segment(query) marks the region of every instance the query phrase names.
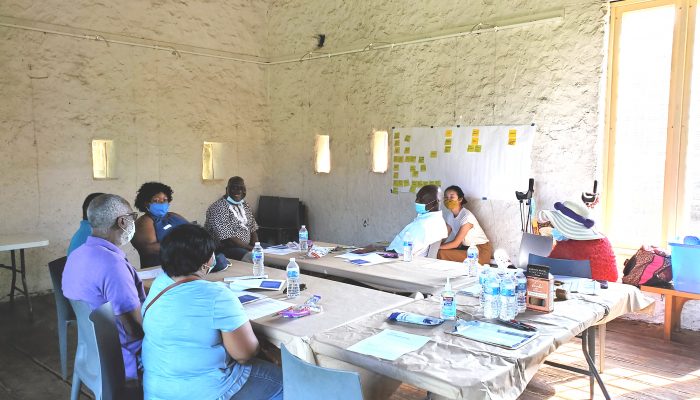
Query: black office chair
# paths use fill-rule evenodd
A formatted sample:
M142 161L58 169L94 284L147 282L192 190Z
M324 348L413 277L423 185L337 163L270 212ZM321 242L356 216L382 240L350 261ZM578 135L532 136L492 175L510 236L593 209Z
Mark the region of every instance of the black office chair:
M297 198L292 198L269 196L260 196L258 205L257 216L257 220L259 227L258 235L261 242L272 244L283 244L289 241L294 241L298 240L298 232L302 224L305 224L305 208L302 202Z
M67 298L63 295L62 288L62 275L67 259L66 255L48 263L55 298L57 317L57 324L61 369L62 379L67 380L67 327L72 323L76 323L76 316Z

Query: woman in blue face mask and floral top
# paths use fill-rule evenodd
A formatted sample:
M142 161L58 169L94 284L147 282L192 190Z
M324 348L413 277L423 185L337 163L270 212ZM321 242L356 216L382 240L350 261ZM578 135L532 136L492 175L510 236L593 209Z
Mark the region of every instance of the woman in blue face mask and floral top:
M134 204L144 214L136 220L136 231L131 243L139 254L142 268L160 265L160 243L167 234L176 226L189 223L185 218L180 215L170 211L173 191L170 186L157 182L148 182L143 184L138 191Z

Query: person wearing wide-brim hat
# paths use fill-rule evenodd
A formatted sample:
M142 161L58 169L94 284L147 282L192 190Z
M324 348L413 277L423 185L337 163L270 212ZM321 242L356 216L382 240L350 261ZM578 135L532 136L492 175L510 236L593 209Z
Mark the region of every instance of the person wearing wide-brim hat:
M618 281L618 271L615 256L610 241L601 233L595 229L595 222L590 217L589 209L582 202L567 201L554 203L554 210L541 210L538 217L541 222L549 222L552 227L552 235L557 243L548 257L552 258L578 260L590 260L592 278L597 280Z

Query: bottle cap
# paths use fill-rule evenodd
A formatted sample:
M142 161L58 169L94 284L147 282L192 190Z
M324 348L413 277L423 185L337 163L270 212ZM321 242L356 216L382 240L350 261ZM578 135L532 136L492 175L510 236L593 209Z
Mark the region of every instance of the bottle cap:
M260 244L260 242L255 242L255 246L259 246Z
M450 279L448 276L446 282L445 287L445 291L452 291L450 280Z
M301 228L305 228L305 225L301 225Z
M295 262L295 258L290 258L289 261L291 262Z

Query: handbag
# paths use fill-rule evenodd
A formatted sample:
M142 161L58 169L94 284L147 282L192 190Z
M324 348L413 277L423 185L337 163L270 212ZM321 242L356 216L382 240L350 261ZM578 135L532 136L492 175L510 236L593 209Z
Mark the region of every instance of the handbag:
M654 246L643 246L629 259L625 260L622 282L626 284L637 286L644 285L668 288L672 288L672 277L671 258L670 254L659 248Z

